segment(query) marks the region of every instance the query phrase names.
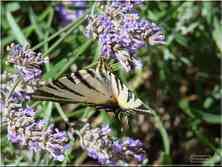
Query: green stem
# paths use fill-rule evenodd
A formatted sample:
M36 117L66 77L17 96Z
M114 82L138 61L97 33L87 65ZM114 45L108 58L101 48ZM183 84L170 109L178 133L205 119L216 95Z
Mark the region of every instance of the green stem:
M76 28L77 27L85 20L86 14L84 15L78 19L78 20L71 23L66 26L51 36L42 42L33 47L32 50L35 50L39 48L47 42L48 42L56 37L62 33L70 29L71 28L73 29L74 26ZM68 35L67 33L66 36ZM64 38L64 35L63 36Z
M157 113L153 112L153 114L157 128L158 128L162 137L164 146L165 153L168 155L170 155L170 144L169 137L166 131L166 130L163 125L161 121L159 115L158 117Z
M90 16L94 16L95 9L97 4L97 2L93 2L95 3L92 5L92 9L90 15Z
M55 49L67 36L77 27L74 26L65 33L61 35L61 38L59 38L46 52L42 55L44 56L48 55L51 51Z
M82 113L81 109L80 111L70 112L66 114L66 116L67 118L76 117ZM56 117L54 120L55 122L59 122L60 121L64 119L60 117Z
M9 91L9 92L6 97L5 102L6 104L5 105L7 108L9 100L9 99L14 91L17 85L21 82L22 82L21 78L19 78L21 77L17 78L14 84L10 90Z
M86 49L90 46L93 41L93 39L91 39L86 42L80 47L76 50L75 50L73 54L76 56L71 57L68 62L59 72L56 76L55 78L58 78L63 75L63 74L73 63Z
M53 18L54 14L54 12L52 8L50 8L49 13L48 21L47 22L47 27L46 25L47 29L49 29L52 23ZM48 51L48 43L45 43L44 48L44 53L47 49ZM49 35L49 31L47 31L45 37L45 42L47 40Z
M60 115L65 122L68 122L70 120L68 118L63 111L63 110L60 104L59 103L55 103L55 105Z

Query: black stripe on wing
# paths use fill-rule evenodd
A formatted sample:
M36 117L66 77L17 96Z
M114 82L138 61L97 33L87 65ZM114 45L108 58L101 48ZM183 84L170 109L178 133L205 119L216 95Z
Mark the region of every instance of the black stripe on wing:
M127 102L129 102L133 97L133 96L132 92L128 89L127 98Z
M97 66L96 70L101 76L104 80L105 80L109 79L106 77L111 74L111 71L108 70L107 64L106 64L104 59L102 57L99 61L98 65Z
M95 106L95 104L91 103L84 102L80 101L75 101L72 99L70 99L54 95L55 94L51 94L43 91L37 90L39 91L31 95L32 97L32 99L37 100L45 101L49 101L65 103L79 104L83 104L91 106Z
M89 69L86 69L86 72L93 78L97 77L96 76L96 75L93 70Z
M54 84L60 88L60 89L67 90L70 92L74 93L76 95L84 97L82 94L76 91L75 91L67 86L68 85L63 84L61 81L57 80L56 80L52 82L54 83L52 84Z
M72 76L73 75L66 75L65 77L73 83L76 84L76 82Z
M49 101L64 102L71 102L71 99L66 98L62 97L59 96L51 93L46 92L42 90L39 90L33 94L32 97L33 99L42 100Z
M117 91L117 96L118 96L121 90L120 91L119 81L116 76L112 75L114 76L114 78L117 88L116 87Z
M87 87L90 89L95 90L93 91L101 92L98 90L87 82L88 81L84 79L79 71L78 71L74 74L77 79Z
M120 91L122 91L124 88L124 84L118 79L117 79L119 83L120 87Z
M52 85L53 84L61 89L65 89L66 87L61 83L57 80L53 80L55 81L52 81Z
M102 79L98 77L98 75L94 70L90 69L86 69L87 74L91 76L89 77L96 78L96 80L100 82L102 84L104 84L102 80L100 80Z

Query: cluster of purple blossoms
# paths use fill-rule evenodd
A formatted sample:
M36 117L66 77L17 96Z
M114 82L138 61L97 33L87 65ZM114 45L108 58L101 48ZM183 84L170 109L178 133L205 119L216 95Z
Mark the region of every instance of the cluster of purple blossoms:
M90 16L86 34L88 37L92 37L98 39L102 49L102 56L106 58L106 59L113 58L120 62L126 71L129 71L136 68L141 68L142 64L135 55L138 49L144 47L146 43L151 45L160 44L164 44L165 38L161 30L161 28L154 23L147 20L143 20L139 18L139 14L134 10L134 7L142 3L142 1L137 1L127 0L125 1L116 1L108 3L104 8L104 13L101 15L91 17Z
M9 140L13 143L18 144L21 146L26 146L31 150L36 152L42 150L46 150L51 153L51 154L54 158L55 159L61 161L64 159L64 153L67 145L68 139L65 132L61 132L57 129L54 129L52 125L51 126L47 126L47 122L43 120L35 120L35 116L36 112L30 107L23 108L21 107L16 107L9 110L8 111L7 118L7 122L8 128L7 126Z
M94 159L96 159L99 163L104 164L122 165L137 164L142 164L146 159L145 152L143 148L143 144L138 140L134 140L134 139L127 137L129 138L113 139L111 136L111 130L107 125L96 128L92 128L89 124L86 124L80 131L79 133L81 146L83 149L87 151L88 156L89 156Z
M19 103L25 100L29 100L30 98L29 93L32 93L33 91L33 90L32 86L29 85L19 84L15 87L15 89L12 93L9 99L8 98L8 102L17 103ZM18 75L4 72L4 73L0 75L0 79L1 83L0 92L2 100L3 100L3 97L6 97L10 90L17 81Z
M59 23L61 23L61 25L66 25L82 16L85 12L86 8L86 1L80 0L81 1L76 1L73 0L69 1L64 1L64 2L59 4L56 8L56 13L57 11ZM68 9L68 7L72 7L74 9Z
M15 65L15 68L18 75L27 83L33 85L37 84L41 77L42 73L41 66L49 61L47 60L49 59L43 57L41 54L42 53L37 53L31 50L28 45L24 47L19 44L14 44L13 42L7 49L9 52L8 58L8 62Z
M30 95L36 88L38 84L41 84L40 81L42 74L41 66L48 61L44 59L40 53L36 53L27 47L23 47L19 45L12 44L8 49L9 53L8 58L8 62L14 65L16 70L16 74L12 75L5 72L1 75L1 86L0 91L1 97L0 102L2 121L6 123L8 133L8 137L11 142L19 145L28 147L30 150L35 151L45 150L51 153L55 160L64 160L64 154L68 140L65 132L62 132L57 129L53 128L53 125L47 126L47 122L43 120L36 120L35 116L36 112L33 108L29 107L25 104L26 100L30 100Z

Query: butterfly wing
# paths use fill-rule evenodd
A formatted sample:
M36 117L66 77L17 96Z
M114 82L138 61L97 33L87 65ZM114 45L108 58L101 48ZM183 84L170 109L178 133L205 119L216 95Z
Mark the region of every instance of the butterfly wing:
M39 88L33 96L33 98L41 100L48 100L60 102L80 103L84 103L98 105L105 104L113 100L112 97L112 93L110 89L110 86L108 86L108 82L104 78L105 76L99 74L99 73L92 69L88 69L86 70L81 70L71 74L49 83L45 86Z
M132 111L145 114L146 113L150 113L153 111L144 104L141 100L137 98L133 92L128 89L126 85L121 82L111 71L109 66L103 61L101 60L98 65L96 70L93 69L81 70L54 81L38 89L38 91L32 96L36 99L43 100L48 100L60 102L78 103L82 103L94 105L98 107L110 109L119 108L124 111L128 111L128 112Z
M120 108L129 112L134 111L132 112L137 112L143 114L151 113L153 112L152 109L147 106L138 98L135 95L132 91L130 91L128 87L123 83L113 74L111 74L112 90L115 98Z

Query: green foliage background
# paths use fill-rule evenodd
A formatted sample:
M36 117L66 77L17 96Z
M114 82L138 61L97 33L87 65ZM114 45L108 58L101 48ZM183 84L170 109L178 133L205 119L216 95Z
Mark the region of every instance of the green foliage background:
M201 165L212 166L220 163L222 155L221 138L220 134L221 130L222 118L220 111L220 100L222 92L220 81L220 61L222 54L222 39L221 2L185 2L181 1L173 2L155 2L149 1L138 7L141 17L155 22L164 29L166 36L166 46L148 46L138 51L138 56L143 60L144 66L142 71L134 72L128 74L121 69L118 64L112 64L117 74L145 102L154 107L159 114L168 136L161 136L151 119L143 116L135 116L128 120L129 124L115 119L105 112L97 113L92 108L72 105L63 105L50 102L34 102L30 104L40 110L39 116L57 124L61 128L63 128L62 118L67 117L73 120L86 118L95 124L102 122L110 123L116 136L122 136L126 135L141 139L145 144L150 164L188 164L197 163ZM100 53L96 41L88 39L84 36L84 30L86 23L82 18L63 31L64 27L60 27L55 10L56 2L19 2L2 2L1 7L1 71L7 70L12 71L11 67L5 64L6 52L6 46L14 41L23 44L28 42L50 58L50 64L46 66L44 80L54 79L64 74L77 69L94 66ZM10 143L7 138L6 129L2 125L1 132L1 164L22 165L38 165L42 164L49 165L57 164L45 153L33 154ZM70 151L62 165L87 164L97 164L92 159L88 158L84 152L79 148L78 142L74 142L74 146ZM199 155L204 155L203 159L191 159ZM58 36L49 41L50 37L59 33ZM94 2L88 3L89 10ZM123 132L120 127L124 127Z

